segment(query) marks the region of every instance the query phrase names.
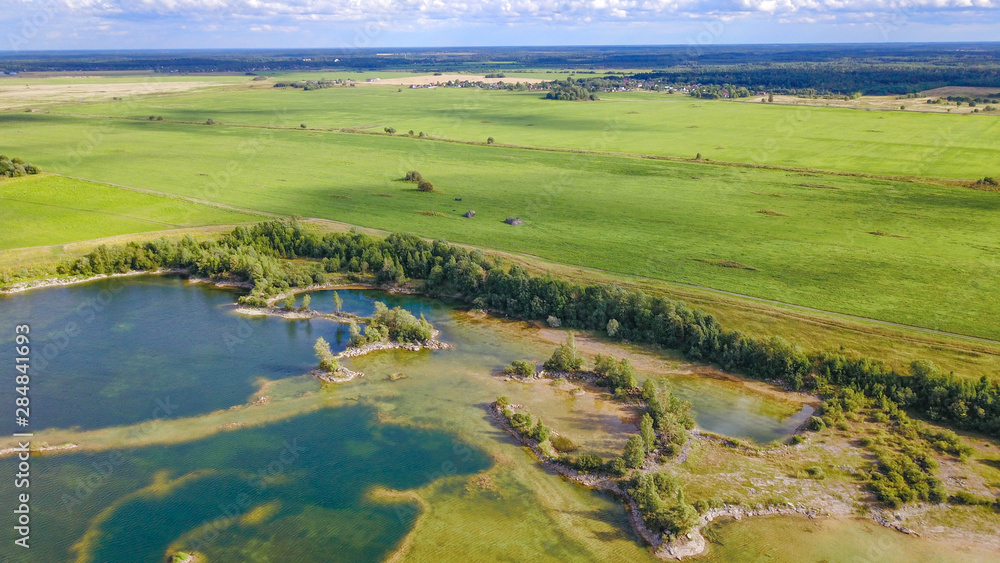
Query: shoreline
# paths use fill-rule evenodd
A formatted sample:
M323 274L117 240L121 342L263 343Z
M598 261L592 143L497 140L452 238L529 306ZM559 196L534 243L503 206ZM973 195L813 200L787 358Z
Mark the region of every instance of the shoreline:
M38 289L76 285L107 279L148 275L168 275L177 274L188 275L189 270L177 268L175 269L145 270L111 274L99 274L94 276L76 277L54 277L14 283L9 287L0 289L0 295L12 295ZM192 283L203 283L191 277ZM216 283L209 280L204 281L210 283Z
M424 341L414 342L383 341L370 343L357 347L349 347L335 355L335 359L341 359L354 358L380 351L397 349L411 351L452 349L454 345L435 339L440 335L440 331L435 329L432 334L432 338ZM326 384L345 383L366 375L362 372L356 371L341 366L332 372L323 371L317 368L312 370L309 374Z
M821 515L828 516L820 511L802 506L788 505L759 505L755 508L731 505L710 509L700 516L698 523L683 538L668 543L663 541L644 524L637 502L621 486L621 482L598 475L582 474L578 471L555 462L540 449L535 441L520 434L508 422L494 401L488 407L491 417L500 427L522 445L530 449L539 463L577 485L590 489L606 491L620 499L623 503L633 532L652 548L654 555L660 559L680 560L703 554L708 549L708 543L701 532L713 519L729 517L738 520L754 516L787 515L798 515L813 518ZM691 438L700 439L697 434Z

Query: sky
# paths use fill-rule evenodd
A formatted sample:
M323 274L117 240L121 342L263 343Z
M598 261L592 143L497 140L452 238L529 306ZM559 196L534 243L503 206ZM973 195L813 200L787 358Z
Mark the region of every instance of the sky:
M543 45L572 45L806 43L1000 41L1000 0L592 0L584 2L553 0L0 0L6 37L0 38L1 51L61 50L66 49L325 48Z

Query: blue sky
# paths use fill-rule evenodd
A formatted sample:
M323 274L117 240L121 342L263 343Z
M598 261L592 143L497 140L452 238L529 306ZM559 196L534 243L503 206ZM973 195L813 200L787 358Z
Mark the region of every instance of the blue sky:
M463 46L625 44L682 44L865 42L994 41L1000 39L1000 0L592 0L585 2L550 0L0 0L7 36L0 39L0 51L68 49L337 47Z

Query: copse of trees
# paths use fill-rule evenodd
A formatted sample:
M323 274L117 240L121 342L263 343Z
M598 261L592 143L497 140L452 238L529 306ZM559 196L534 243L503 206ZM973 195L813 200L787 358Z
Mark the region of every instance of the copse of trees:
M565 343L558 346L551 356L544 364L544 369L553 372L570 372L579 371L583 366L584 359L579 353L575 342L575 338L572 332L570 332Z
M645 525L652 531L662 536L664 540L671 541L689 530L697 523L698 513L693 506L686 501L682 487L677 478L666 472L657 473L641 473L630 483L629 494L636 500Z
M557 81L553 83L549 91L545 94L545 99L556 100L585 101L592 101L598 99L597 95L586 88L568 80L566 81Z
M598 383L612 389L616 395L626 395L638 386L635 370L628 359L624 357L621 361L616 360L614 356L608 355L609 356L598 355L595 360L595 366L594 370L600 378Z
M0 177L18 177L37 174L41 171L40 168L17 157L10 158L6 155L0 155Z
M420 279L427 294L456 296L477 307L520 319L543 320L551 316L559 318L563 327L596 331L608 330L611 319L617 320L617 338L678 349L691 360L716 363L726 370L759 379L779 381L796 390L830 384L850 387L871 397L884 394L900 405L933 420L1000 436L1000 382L986 379L969 380L941 373L928 362L915 362L908 373L896 373L874 359L852 359L838 353L809 354L780 337L759 338L723 328L714 316L680 302L623 289L615 285L579 284L547 276L531 276L519 265L506 266L501 260L440 241L429 242L411 234L392 234L382 239L358 232L310 234L296 221L270 221L238 228L217 241L198 243L191 238L99 247L82 259L59 266L60 274L88 275L182 267L194 275L218 279L249 281L254 287L241 301L254 306L289 288L324 282L330 273L369 277L381 284L397 284L409 279Z
M433 327L422 315L419 319L407 310L398 306L390 309L382 302L376 302L374 315L362 334L355 323L350 325L350 341L352 346L360 346L371 342L389 341L409 343L414 342L421 342L431 339L433 335Z

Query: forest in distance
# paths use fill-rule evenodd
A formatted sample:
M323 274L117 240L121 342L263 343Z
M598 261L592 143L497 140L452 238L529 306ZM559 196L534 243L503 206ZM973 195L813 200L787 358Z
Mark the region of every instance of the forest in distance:
M452 49L448 48L370 49L235 50L49 53L45 52L0 53L0 72L26 72L152 71L158 73L256 73L327 70L344 71L407 70L414 72L470 72L493 73L533 69L563 69L557 72L604 75L608 69L620 69L631 78L678 84L724 84L771 91L809 91L848 95L857 91L869 95L907 94L945 86L1000 87L1000 43L925 43L817 45L696 45L577 47L489 47Z

